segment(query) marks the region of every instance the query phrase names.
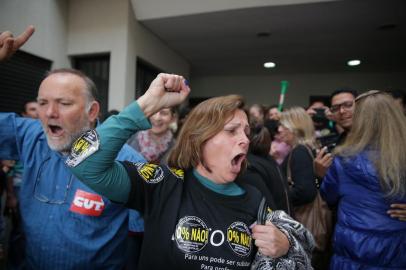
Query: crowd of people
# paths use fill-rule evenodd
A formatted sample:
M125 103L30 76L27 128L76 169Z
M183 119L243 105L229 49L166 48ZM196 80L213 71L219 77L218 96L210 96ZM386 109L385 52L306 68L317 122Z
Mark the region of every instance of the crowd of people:
M6 269L406 269L406 127L405 106L387 91L371 90L359 95L352 88L338 89L331 94L329 101L313 101L307 108L293 107L281 111L276 104L268 107L258 104L246 107L241 96L233 95L211 98L194 107L183 120L176 110L187 98L191 90L188 82L181 75L159 74L144 94L120 112L115 112L101 123L97 89L92 80L80 71L66 68L49 71L39 86L37 101L27 101L20 117L14 113L0 113L1 134L0 139L0 192L6 196L4 214L10 216L12 229L6 237L3 215L0 215L0 260L7 261ZM318 198L328 205L332 220L326 223L334 233L326 235L321 247L319 236L300 216L305 208L313 207ZM17 38L7 31L0 34L0 62L10 58L35 32L31 25Z

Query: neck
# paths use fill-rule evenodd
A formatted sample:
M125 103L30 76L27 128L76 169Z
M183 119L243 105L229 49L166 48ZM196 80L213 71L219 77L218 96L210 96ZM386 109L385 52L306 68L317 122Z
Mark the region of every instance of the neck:
M206 166L208 165L204 165L200 163L199 163L195 169L198 174L210 180L211 181L216 184L225 184L214 176L212 171Z
M152 132L151 130L148 130L150 136L157 138L160 138L167 134L167 131L157 134Z
M198 169L194 169L193 172L194 175L201 184L207 188L217 193L229 196L236 196L241 195L245 193L244 189L243 189L233 182L230 183L220 184L215 183L214 181L200 174L197 170Z

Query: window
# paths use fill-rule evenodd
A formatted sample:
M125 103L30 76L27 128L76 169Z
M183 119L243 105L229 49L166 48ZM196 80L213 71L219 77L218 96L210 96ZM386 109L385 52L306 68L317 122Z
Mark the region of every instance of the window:
M5 112L12 112L21 113L24 109L24 104L28 101L36 99L39 86L45 76L47 71L51 68L52 61L21 51L17 51L13 57L6 61L0 64L0 111Z

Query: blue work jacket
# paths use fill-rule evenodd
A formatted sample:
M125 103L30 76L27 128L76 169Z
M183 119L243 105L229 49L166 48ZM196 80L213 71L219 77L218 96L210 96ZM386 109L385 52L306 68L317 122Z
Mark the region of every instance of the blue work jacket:
M112 202L90 189L71 174L64 164L66 157L59 153L50 149L40 121L19 117L11 113L0 113L0 159L9 159L20 160L24 167L23 180L20 191L20 209L22 217L22 223L26 238L26 265L28 269L123 269L125 262L126 241L128 233L128 210L121 205ZM118 154L117 159L122 160L140 161L145 159L129 146L125 145Z

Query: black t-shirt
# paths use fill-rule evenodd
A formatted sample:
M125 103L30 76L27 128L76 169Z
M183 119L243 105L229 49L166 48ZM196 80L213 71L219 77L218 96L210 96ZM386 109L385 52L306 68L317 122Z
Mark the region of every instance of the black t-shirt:
M139 265L139 269L249 269L256 251L249 226L256 221L257 212L262 195L256 188L243 184L244 194L237 196L228 196L216 193L202 185L195 177L192 171L188 171L184 174L183 170L170 169L166 166L159 166L151 164L132 163L126 162L124 164L131 178L132 186L127 206L143 213L145 224L144 238Z

